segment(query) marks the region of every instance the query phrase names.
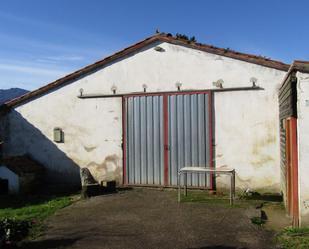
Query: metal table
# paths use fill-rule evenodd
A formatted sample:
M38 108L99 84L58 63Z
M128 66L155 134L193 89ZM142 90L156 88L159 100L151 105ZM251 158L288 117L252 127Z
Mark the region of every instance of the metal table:
M180 182L182 174L184 177L184 195L187 196L187 173L208 173L223 174L230 175L230 205L233 205L234 200L235 196L235 169L224 168L222 167L217 168L197 167L183 167L185 168L181 168L178 172L178 202L180 202L181 198L181 184Z

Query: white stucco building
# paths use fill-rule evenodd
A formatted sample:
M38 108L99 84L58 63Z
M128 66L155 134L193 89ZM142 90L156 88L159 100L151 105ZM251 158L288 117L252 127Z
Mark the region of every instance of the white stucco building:
M79 167L88 167L98 181L115 179L120 184L172 186L176 184L177 169L186 166L224 166L236 169L236 187L240 189L253 189L259 191L280 192L280 147L278 90L289 68L287 64L265 58L178 39L166 34L157 34L117 53L12 101L6 103L6 110L1 119L2 135L4 139L4 155L17 155L28 154L46 167L48 171L48 178L52 183L71 184L80 184L79 175ZM210 188L226 185L225 178L210 176L206 178L192 176L189 183L194 186L206 186Z

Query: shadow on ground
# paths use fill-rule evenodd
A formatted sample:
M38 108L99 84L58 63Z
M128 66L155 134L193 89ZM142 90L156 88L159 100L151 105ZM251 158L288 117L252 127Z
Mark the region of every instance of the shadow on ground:
M248 200L256 200L272 202L282 202L283 200L283 199L282 195L277 194L273 194L269 193L261 194L257 192L253 192L250 196L243 196L243 199Z
M187 248L190 249L248 249L243 247L242 248L236 247L234 247L221 245L217 245L219 246L210 246L195 248Z
M72 246L75 242L79 240L81 238L68 238L64 239L60 238L58 239L51 239L35 241L27 242L23 244L19 247L17 248L24 249L53 249L57 248L68 247Z
M178 204L176 192L171 190L165 191L146 189L134 189L129 191L120 191L115 194L94 197L77 202L70 206L59 211L46 222L47 229L41 237L22 248L45 248L49 249L58 248L82 249L86 248L101 249L125 248L130 249L150 249L154 248L167 249L171 248L184 249L268 249L275 248L274 234L261 228L257 228L250 220L245 211L247 207L243 208L232 208L226 205L216 205L208 203L187 202Z

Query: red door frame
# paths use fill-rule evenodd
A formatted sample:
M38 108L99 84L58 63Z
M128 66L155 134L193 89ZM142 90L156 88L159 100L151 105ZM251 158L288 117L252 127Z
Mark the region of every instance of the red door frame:
M168 172L169 156L169 151L168 126L169 126L168 119L168 96L169 95L165 94L163 96L163 126L164 132L163 130L164 136L164 186L168 186L168 178L169 170Z
M298 158L297 135L297 118L291 117L286 119L286 175L287 187L286 191L287 199L287 209L290 216L292 217L293 225L297 227L299 224L299 209L298 186Z
M154 93L147 93L127 94L122 97L122 123L123 135L122 139L123 143L122 145L123 151L123 185L127 185L126 176L127 172L126 171L126 121L127 113L126 104L126 100L128 97L157 96L163 96L163 119L164 121L163 126L164 132L163 130L164 136L164 187L169 185L168 177L169 171L168 172L169 162L169 154L168 125L169 127L168 118L168 96L178 95L207 94L208 96L208 101L209 137L210 168L213 168L213 136L212 131L213 131L212 127L213 123L212 102L212 91L206 90L208 91L186 91L176 92ZM210 176L210 180L211 190L215 189L214 188L213 179L213 175L211 172Z

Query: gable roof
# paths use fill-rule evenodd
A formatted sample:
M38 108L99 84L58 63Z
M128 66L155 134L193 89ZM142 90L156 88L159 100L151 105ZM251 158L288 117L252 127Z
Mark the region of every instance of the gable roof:
M190 48L195 49L213 54L219 55L243 61L279 70L284 71L288 71L290 65L274 60L265 57L249 54L237 52L229 49L220 48L213 46L190 41L174 37L170 34L160 33L147 38L135 44L115 53L114 54L96 62L72 73L65 76L38 89L21 96L10 101L5 103L5 107L13 107L26 101L31 99L31 98L39 96L57 87L59 87L68 83L75 79L106 65L118 59L128 55L146 46L155 42L165 42Z
M309 61L294 60L294 61L291 65L289 69L282 82L280 89L281 89L292 74L298 71L304 73L309 73Z
M296 71L298 71L304 73L309 73L309 61L307 61L295 60L291 66L290 69Z

